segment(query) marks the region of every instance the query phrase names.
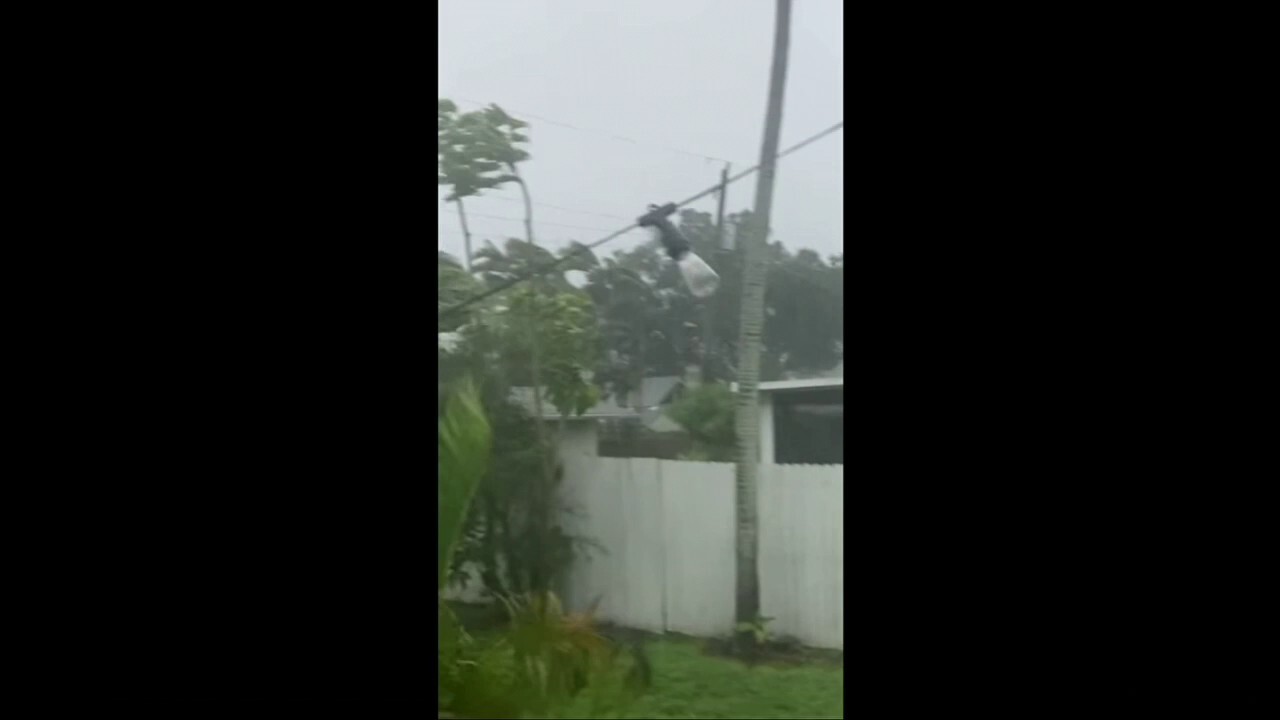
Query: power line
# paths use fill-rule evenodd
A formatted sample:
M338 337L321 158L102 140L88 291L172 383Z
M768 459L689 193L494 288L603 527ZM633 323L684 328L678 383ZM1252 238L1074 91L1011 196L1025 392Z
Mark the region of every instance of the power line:
M549 225L596 232L605 232L604 228L587 227L539 220L534 222L535 225ZM514 222L523 223L525 219L492 215L471 211L466 213L468 218L476 217ZM458 211L446 208L442 211L458 215Z
M579 246L548 265L479 293L438 313L438 319L452 315L474 304L484 300L532 278L548 273L574 257L593 249L639 227L638 223L633 223L591 243ZM843 128L843 120L779 153L774 159L780 159L829 135ZM677 208L693 203L720 190L723 185L717 183L682 201L675 203ZM727 186L758 171L760 166L755 165L727 179L723 184Z
M769 261L768 268L771 270L778 270L795 278L809 283L818 289L831 294L836 293L835 289L822 283L814 283L812 277L803 275L788 265L778 262ZM457 237L463 237L462 231L447 229L439 229L439 233ZM836 269L828 265L823 265L824 269ZM472 233L475 234L484 234L482 233Z
M572 213L602 217L620 220L629 220L629 218L616 215L574 209L542 202L535 201L531 201L532 205L550 208ZM499 200L504 202L524 204L522 199L493 194L487 195L476 195L468 198L468 201L479 199L486 199Z
M641 141L606 131L595 130L579 127L569 123L522 111L516 108L507 108L518 115L574 130L591 134L598 134L613 140L641 146L646 146L666 151L710 161L721 163L728 163L732 161L699 153L691 152L659 144ZM455 96L458 100L481 107L487 107L491 104Z

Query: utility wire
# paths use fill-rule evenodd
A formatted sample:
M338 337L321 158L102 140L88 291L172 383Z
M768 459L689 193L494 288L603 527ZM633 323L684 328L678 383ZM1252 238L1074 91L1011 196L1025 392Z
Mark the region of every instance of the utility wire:
M813 277L803 275L786 264L770 262L767 266L769 270L777 270L789 275L799 280L807 282L812 286L824 292L834 296L837 290L825 284L813 282ZM449 235L455 237L463 237L463 234L457 230L444 229L439 231L442 234ZM824 266L828 269L835 269L830 266ZM473 233L473 235L481 235L484 233Z
M574 209L542 202L535 201L531 201L531 204L577 214L589 215L619 220L629 220L629 218L616 215ZM523 204L523 199L493 194L477 195L468 198L468 201L479 199L484 199L499 200L505 202Z
M633 222L628 226L590 243L577 246L555 261L522 276L517 277L475 295L438 313L438 319L453 315L470 306L504 291L520 283L550 272L578 255L583 254L639 227L638 223ZM779 153L774 158L779 159L813 143L843 128L844 120ZM679 208L697 201L720 190L722 185L717 183L674 205ZM755 165L730 177L723 183L725 187L758 171L760 166Z
M585 133L601 135L613 140L641 146L647 146L679 154L719 163L729 163L730 161L720 158L678 149L663 145L641 141L609 132L589 129L580 127L561 121L525 112L516 108L505 108L522 117L533 119ZM466 98L454 96L459 100L480 107L487 107L492 103L484 103Z
M573 229L584 230L595 232L604 232L605 230L601 228L589 227L538 220L533 224L564 227ZM525 219L492 215L470 211L466 213L468 218L474 217L523 223ZM457 214L457 211L446 208L442 211Z

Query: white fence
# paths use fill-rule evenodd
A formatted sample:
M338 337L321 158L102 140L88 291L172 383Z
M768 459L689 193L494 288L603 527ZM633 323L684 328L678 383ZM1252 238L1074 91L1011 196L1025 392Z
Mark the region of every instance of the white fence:
M598 600L598 617L629 627L706 636L729 634L734 625L734 467L728 464L666 461L646 458L578 458L566 461L563 498L573 511L568 520L571 530L600 544L604 550L575 563L564 595L572 608L583 609ZM760 467L760 516L759 563L762 615L775 618L767 627L776 636L791 636L812 647L843 648L843 466L765 465Z

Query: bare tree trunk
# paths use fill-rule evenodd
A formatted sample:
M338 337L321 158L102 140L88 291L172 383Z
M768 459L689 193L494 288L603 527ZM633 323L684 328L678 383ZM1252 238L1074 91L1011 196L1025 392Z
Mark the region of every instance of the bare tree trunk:
M736 472L736 579L735 620L739 623L755 623L760 616L758 557L759 410L757 393L762 342L766 272L765 246L770 220L772 196L781 125L788 50L791 0L777 0L773 58L760 167L750 231L744 244L744 264L738 372L738 393L735 416L738 445ZM752 632L739 630L737 637L740 650L755 647Z
M471 237L467 223L464 206L460 197L455 200L458 207L460 221L462 228L464 239L464 269L469 275L471 272L472 244Z
M532 209L531 198L526 185L515 166L511 164L510 170L521 190L525 208L525 226L527 242L531 245L536 245L532 223Z

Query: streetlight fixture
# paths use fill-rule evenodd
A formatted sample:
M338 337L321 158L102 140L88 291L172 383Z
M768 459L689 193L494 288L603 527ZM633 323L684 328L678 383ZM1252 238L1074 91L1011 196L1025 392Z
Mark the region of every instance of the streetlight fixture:
M642 227L652 227L671 258L676 262L683 278L691 293L697 298L707 298L715 292L719 284L719 278L716 272L692 250L691 245L676 226L668 218L678 209L673 202L662 206L650 205L648 213L638 219L637 224Z

